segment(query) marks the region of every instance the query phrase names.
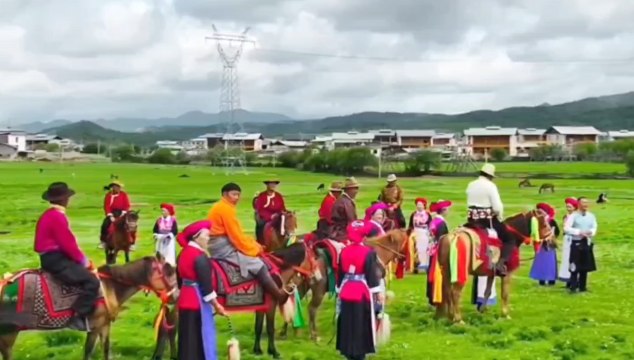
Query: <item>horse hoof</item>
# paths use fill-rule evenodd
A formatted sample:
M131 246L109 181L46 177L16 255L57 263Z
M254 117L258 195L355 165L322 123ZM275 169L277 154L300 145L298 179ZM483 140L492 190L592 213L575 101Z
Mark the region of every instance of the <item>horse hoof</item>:
M274 351L272 352L270 351L269 350L268 355L275 359L279 359L281 357L280 353L276 352L278 351Z
M511 320L511 316L507 314L506 315L502 315L503 319L507 320Z
M287 334L283 333L280 333L278 337L279 337L280 340L287 340L288 337Z
M321 340L321 338L319 336L311 335L311 337L310 337L313 342L320 342Z
M462 320L460 320L455 322L456 324L457 325L462 326L467 324Z
M258 349L254 348L253 351L254 354L258 356L263 355L263 353L261 349Z

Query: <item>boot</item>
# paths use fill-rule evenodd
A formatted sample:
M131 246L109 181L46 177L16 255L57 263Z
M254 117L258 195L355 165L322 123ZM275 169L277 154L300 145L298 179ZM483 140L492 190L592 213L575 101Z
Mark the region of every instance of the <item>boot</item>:
M273 296L278 303L278 304L283 305L288 300L289 294L279 287L275 282L269 273L267 268L263 267L257 274L256 277L260 283L263 287L264 291Z

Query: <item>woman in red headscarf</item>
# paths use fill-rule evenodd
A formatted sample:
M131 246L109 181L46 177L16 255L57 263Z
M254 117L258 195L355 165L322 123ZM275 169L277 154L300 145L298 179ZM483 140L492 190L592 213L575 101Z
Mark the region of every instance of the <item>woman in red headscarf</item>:
M535 255L529 275L530 278L536 280L543 286L547 284L551 286L555 284L557 277L557 258L555 249L553 239L534 239ZM555 238L559 235L560 231L557 223L555 219L555 211L550 205L543 203L536 204L536 209L541 211L547 215L550 225L553 229Z
M381 291L378 257L372 247L364 245L364 240L369 234L370 229L364 221L353 221L347 228L347 236L351 244L343 249L340 255L338 283L337 282L338 296L337 338L336 348L347 360L363 360L369 354L375 353L376 335L376 324L374 302L383 305L384 297Z
M176 236L178 233L178 226L175 217L175 210L173 205L163 203L160 207L163 215L157 220L154 226L153 231L156 247L156 251L162 254L168 263L176 267L176 248L175 244Z
M566 287L568 287L570 278L569 263L570 252L571 244L571 237L565 234L564 238L561 263L559 269L559 280L566 283ZM563 218L563 224L565 224L567 220L578 208L578 201L574 198L566 198L565 201L567 214Z
M409 229L411 230L411 234L415 240L417 255L417 271L427 271L429 264L428 249L430 242L430 237L429 228L432 218L427 209L427 200L424 198L418 198L415 200L416 210L410 215Z
M209 241L211 223L207 221L199 221L188 226L178 235L179 243L185 242L185 246L178 259L178 273L182 282L181 290L177 305L179 317L178 334L178 359L218 360L216 349L217 337L215 326L213 309L218 315L226 316L224 308L216 301L217 295L213 288L210 262L204 249Z

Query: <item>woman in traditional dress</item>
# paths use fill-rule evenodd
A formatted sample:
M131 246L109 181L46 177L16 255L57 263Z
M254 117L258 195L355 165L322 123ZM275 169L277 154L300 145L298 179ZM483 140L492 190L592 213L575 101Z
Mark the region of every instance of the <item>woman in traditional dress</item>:
M383 203L375 203L366 210L364 221L369 228L369 232L368 237L374 237L384 235L385 233L383 226L386 216L387 205Z
M441 302L442 282L439 265L436 258L438 243L440 238L448 234L448 226L445 219L447 215L448 211L452 204L450 201L439 201L439 202L431 204L429 209L431 213L435 213L436 215L430 224L429 229L432 236L432 241L429 247L429 251L425 253L430 265L428 273L427 291L426 291L429 302L432 306L439 304ZM439 280L439 284L435 282Z
M198 360L217 360L216 342L217 342L213 310L219 315L226 316L225 310L216 300L217 295L212 287L211 268L209 260L204 249L209 241L209 230L212 224L208 221L199 221L186 227L179 237L188 241L187 245L180 254L178 262L178 272L182 281L182 286L178 302L179 323L178 328L178 359Z
M178 233L178 229L177 222L175 218L175 210L173 205L163 203L160 207L163 215L157 220L154 226L153 231L156 247L156 251L162 254L166 261L171 265L176 266L176 237ZM186 243L181 245L186 246Z
M340 303L337 321L337 333L336 348L347 360L363 360L369 354L375 353L376 335L376 324L374 302L382 306L385 298L381 291L379 275L379 265L377 256L372 247L364 245L365 238L369 236L370 230L366 222L360 221L353 221L347 228L347 236L351 244L343 249L340 255L338 285L337 283L338 297Z
M570 274L569 269L569 264L571 241L571 236L567 234L564 234L563 240L563 246L561 262L559 269L559 280L566 283L566 287L569 287ZM578 206L578 201L573 198L566 198L565 201L567 213L568 214L564 215L562 223L565 224L568 218L577 210Z
M430 240L429 227L432 219L427 209L427 200L423 198L417 198L415 201L416 211L411 214L410 218L409 229L411 230L415 240L418 262L417 271L427 271L429 264L428 249Z
M541 286L547 285L552 286L555 284L557 277L557 258L554 243L554 239L534 239L533 243L535 251L535 255L529 276L530 278L538 281ZM543 203L536 204L536 209L543 211L548 217L550 225L554 232L554 236L558 237L560 232L559 227L555 219L555 211L550 205Z

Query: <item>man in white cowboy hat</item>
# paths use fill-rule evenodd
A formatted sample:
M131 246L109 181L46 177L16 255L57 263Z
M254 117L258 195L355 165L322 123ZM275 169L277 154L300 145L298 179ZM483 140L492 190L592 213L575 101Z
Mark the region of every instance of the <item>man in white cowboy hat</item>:
M481 169L478 179L470 182L466 190L468 210L468 221L466 226L470 227L485 228L493 228L496 232L503 244L501 257L496 266L497 272L501 275L506 275L506 269L505 263L509 260L515 245L506 227L501 221L503 218L503 204L497 186L493 181L495 177L495 165L486 162Z
M406 221L401 208L403 202L404 196L402 188L397 184L397 178L395 174L390 174L387 178L387 185L382 189L379 201L384 203L389 206L389 211L394 211L395 213L399 228L404 228L406 225Z
M343 242L347 241L347 229L348 225L357 219L355 199L359 190L359 184L354 177L346 179L343 188L344 193L336 200L331 212L332 225L330 239L339 242Z

